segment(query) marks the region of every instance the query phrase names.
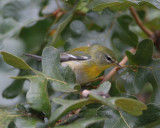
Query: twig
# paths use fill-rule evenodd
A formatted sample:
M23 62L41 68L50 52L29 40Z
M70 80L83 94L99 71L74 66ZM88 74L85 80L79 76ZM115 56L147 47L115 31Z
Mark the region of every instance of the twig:
M130 7L131 14L132 14L136 22L143 31L150 37L151 37L155 34L154 33L144 26L136 12L134 8L135 7ZM116 73L119 69L119 67L117 67L113 68L107 75L104 76L103 82L102 80L101 84L104 82L109 80L112 76L116 74ZM128 60L127 56L124 56L124 57L119 64L120 64L123 68L125 64ZM132 53L136 52L136 48L135 50L134 48L129 51Z
M150 30L144 26L136 12L134 8L135 7L130 7L130 9L129 7L130 11L134 18L139 27L150 37L153 36L154 33Z
M128 128L131 128L125 119L119 109L118 111L121 117L125 123Z
M116 74L116 72L121 68L118 67L113 68L107 75L104 76L103 82L102 80L101 84L104 82L109 80L112 76ZM120 64L121 67L123 67L128 60L127 56L125 55L124 57L119 64ZM133 48L129 51L132 53L135 53L136 51L137 50Z

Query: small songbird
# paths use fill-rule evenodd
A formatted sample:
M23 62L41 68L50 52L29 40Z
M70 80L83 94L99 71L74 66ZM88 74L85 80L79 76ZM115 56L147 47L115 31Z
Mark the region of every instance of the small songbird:
M61 65L64 66L69 66L74 72L76 76L76 79L77 83L82 84L89 82L93 80L104 71L104 70L113 66L117 66L121 67L116 61L116 59L114 53L109 48L99 45L93 45L89 47L82 47L76 48L64 53L61 53L60 56ZM25 55L36 59L40 61L41 61L42 57L40 56L29 54L23 54Z

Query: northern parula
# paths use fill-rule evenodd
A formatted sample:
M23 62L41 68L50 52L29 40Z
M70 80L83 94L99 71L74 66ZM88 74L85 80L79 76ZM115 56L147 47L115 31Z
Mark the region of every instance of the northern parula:
M93 45L89 47L82 47L76 48L64 53L61 53L60 56L61 65L64 66L69 66L74 72L76 76L76 79L77 83L82 84L86 83L93 80L102 72L106 69L111 67L113 66L117 66L121 67L116 61L116 59L114 53L109 48L99 45ZM40 56L29 54L25 54L25 55L36 59L40 61L41 61L42 57Z

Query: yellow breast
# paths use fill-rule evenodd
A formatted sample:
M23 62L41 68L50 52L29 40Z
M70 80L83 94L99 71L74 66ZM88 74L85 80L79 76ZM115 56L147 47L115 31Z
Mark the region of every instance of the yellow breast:
M100 75L101 72L105 70L105 69L110 67L114 65L111 65L99 66L93 61L67 61L69 62L64 62L63 61L62 66L69 66L74 72L76 76L76 79L77 83L83 84L95 79L98 75Z

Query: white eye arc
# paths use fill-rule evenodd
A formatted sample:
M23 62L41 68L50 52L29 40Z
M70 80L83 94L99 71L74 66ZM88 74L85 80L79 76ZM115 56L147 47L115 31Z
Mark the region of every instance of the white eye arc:
M111 57L105 54L106 59L107 61L112 63L113 61Z
M112 58L108 56L106 59L109 61L113 60L112 59Z

